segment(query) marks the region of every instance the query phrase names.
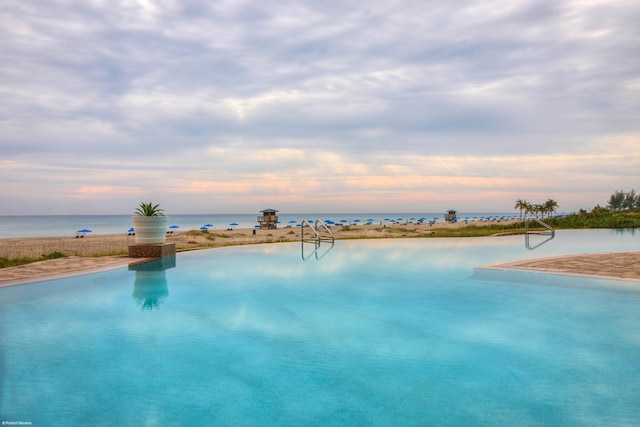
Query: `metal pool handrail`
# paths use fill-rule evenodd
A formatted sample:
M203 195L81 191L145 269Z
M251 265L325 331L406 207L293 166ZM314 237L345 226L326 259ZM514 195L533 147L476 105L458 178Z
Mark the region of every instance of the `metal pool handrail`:
M302 221L301 229L301 242L310 242L319 243L322 241L328 241L332 243L335 241L334 235L324 222L319 219L315 221L315 225L311 223L306 219ZM304 235L305 225L309 227L313 233L315 237L305 239ZM329 234L329 236L321 236L319 229L322 228Z
M541 220L537 218L533 217L528 217L526 218L525 219L525 233L527 234L531 233L542 234L549 234L554 235L555 233L555 229ZM539 224L547 229L549 231L539 232L533 232L529 230L529 224L530 220L534 220L535 221Z

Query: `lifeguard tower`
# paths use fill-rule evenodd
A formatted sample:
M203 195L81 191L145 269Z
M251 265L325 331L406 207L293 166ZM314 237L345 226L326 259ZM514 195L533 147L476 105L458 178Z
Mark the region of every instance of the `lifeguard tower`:
M456 222L457 220L456 211L454 210L447 210L449 211L445 214L445 218L446 222Z
M263 215L256 217L261 229L277 229L277 223L278 219L277 212L279 211L272 209L267 209L260 211Z

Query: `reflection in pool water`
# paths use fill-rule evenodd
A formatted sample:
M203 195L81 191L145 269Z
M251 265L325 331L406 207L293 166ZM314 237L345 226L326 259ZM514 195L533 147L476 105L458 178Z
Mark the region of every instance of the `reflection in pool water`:
M525 247L530 250L534 250L543 245L548 243L555 238L555 232L551 233L541 234L525 234Z
M143 310L151 310L159 308L160 302L169 295L167 278L166 277L166 270L176 266L176 256L162 258L154 261L130 266L129 270L135 271L135 278L133 296L139 303Z
M326 256L329 252L335 246L335 242L331 241L332 242L301 242L301 257L304 262L311 259L320 260Z
M211 250L178 255L177 267L163 270L156 289L151 281L137 289L139 272L124 269L0 290L0 413L3 419L27 420L42 425L56 423L99 425L266 425L365 425L632 425L640 418L637 380L640 376L640 326L637 315L640 293L608 287L614 282L579 279L585 286L568 285L540 274L523 282L518 274L499 281L473 274L477 265L530 257L521 235L501 238L340 241L321 260L301 261L299 244L280 244ZM555 240L535 250L535 256L601 251L639 250L638 236L601 231L557 233ZM131 303L132 282L135 295L151 301L152 311Z

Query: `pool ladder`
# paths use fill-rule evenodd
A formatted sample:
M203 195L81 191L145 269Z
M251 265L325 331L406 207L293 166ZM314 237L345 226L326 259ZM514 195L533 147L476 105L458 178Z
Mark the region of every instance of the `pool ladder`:
M532 250L546 243L551 240L555 237L555 229L541 220L537 218L533 217L526 217L525 220L525 244L526 248ZM550 236L548 238L537 244L533 246L530 243L529 237L531 234L544 235ZM540 225L547 229L543 231L531 231L529 224L531 219L536 222Z
M556 234L554 228L537 218L533 217L528 217L526 218L525 219L525 233L528 234L539 234L548 235L548 234L552 235ZM547 231L538 232L540 231L530 231L530 227L529 224L531 220L535 221L536 222L540 225L547 229L545 230Z
M313 224L309 221L303 219L301 226L302 226L301 241L302 258L304 262L314 256L318 260L322 259L333 247L335 239L333 234L326 224L320 220L316 220ZM305 243L313 243L315 248L309 253L305 254ZM329 242L330 245L320 253L319 250L322 242ZM312 235L306 238L304 233L307 226L312 231Z
M321 220L316 220L313 224L307 220L303 220L301 226L302 230L301 235L301 242L309 242L319 244L323 241L334 243L334 235L327 225ZM311 230L313 234L311 237L305 238L305 226ZM325 234L322 234L324 229Z

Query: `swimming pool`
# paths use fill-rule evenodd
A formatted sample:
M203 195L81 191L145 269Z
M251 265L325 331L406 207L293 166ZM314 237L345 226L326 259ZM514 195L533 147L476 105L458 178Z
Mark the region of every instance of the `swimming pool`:
M567 253L638 250L640 241L638 234L599 231L558 231L556 238L532 252L525 248L522 236L463 239L411 239L339 241L330 250L302 261L301 244L276 244L208 250L184 254L161 265L119 270L0 289L0 419L47 425L513 425L634 425L640 417L640 317L640 293L608 287L611 281L579 279L586 286L565 286L542 275L521 282L517 273L508 280L493 280L473 274L476 266L499 261Z

